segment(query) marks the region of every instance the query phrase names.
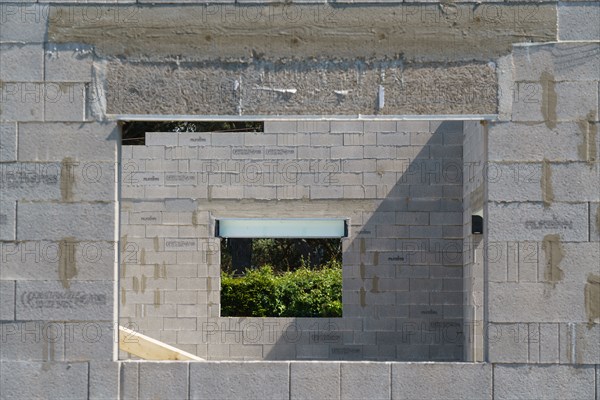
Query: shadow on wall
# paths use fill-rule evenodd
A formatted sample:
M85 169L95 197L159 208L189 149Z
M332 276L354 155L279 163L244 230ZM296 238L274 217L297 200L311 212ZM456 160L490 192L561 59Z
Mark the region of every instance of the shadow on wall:
M315 358L346 360L462 361L466 330L463 334L463 200L463 160L462 156L463 122L441 122L434 133L390 133L387 140L396 145L410 143L409 147L389 147L398 152L385 159L384 155L378 155L376 171L364 185L365 198L380 198L375 212L362 212L362 221L351 221L351 236L344 242L343 319L323 319L322 324L295 318L293 328L264 355L267 360L297 358L289 341L295 337L296 329L311 328L306 346L310 346Z

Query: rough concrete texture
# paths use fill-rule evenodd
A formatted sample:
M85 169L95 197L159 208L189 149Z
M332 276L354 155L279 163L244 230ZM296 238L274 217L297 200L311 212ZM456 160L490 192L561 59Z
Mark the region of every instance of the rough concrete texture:
M490 364L462 364L440 363L423 364L415 363L392 363L392 399L421 400L449 398L453 399L457 398L474 399L492 399L491 383L492 379L492 368Z
M188 390L189 364L180 362L166 362L161 363L141 363L139 366L139 384L140 386L139 399L185 399L188 395ZM165 384L160 380L164 379L170 384Z
M0 281L0 320L5 320L9 321L14 320L15 288L15 281L6 281L2 280L4 281Z
M580 229L588 225L588 203L554 203L546 208L543 203L525 202L521 203L515 202L510 203L490 202L488 206L489 214L488 221L493 228L489 233L489 240L493 243L501 241L543 241L546 235L559 234L561 241L587 242L589 235L586 229Z
M59 43L83 43L93 45L100 57L125 57L130 60L171 61L189 61L210 60L237 61L250 58L270 60L282 58L302 60L317 58L357 60L371 58L384 59L395 58L401 54L406 61L425 61L488 60L509 52L512 43L534 40L538 42L553 40L556 36L556 7L551 4L531 4L526 7L511 4L401 5L351 5L347 6L296 4L250 5L224 5L212 4L188 6L97 6L97 17L91 19L84 11L86 6L51 6L48 28L48 41ZM128 38L120 42L117 37ZM377 21L376 29L371 21Z
M343 363L341 366L341 398L357 400L367 398L378 400L389 399L391 396L391 388L392 384L390 380L391 372L391 363Z
M317 399L338 399L340 396L340 363L330 362L325 363L321 362L306 362L302 363L292 363L290 369L290 399L298 400L302 399L306 400Z
M113 286L111 282L103 281L72 282L69 289L65 289L60 281L18 281L16 291L16 320L23 320L65 321L72 320L79 321L102 320L106 321L112 319L113 303Z
M223 362L219 363L190 363L190 399L214 399L218 398L237 399L272 399L289 398L289 363L281 362L254 362L238 363Z
M107 94L107 114L243 114L247 115L278 114L491 114L496 112L496 75L494 66L480 62L457 62L449 64L424 64L404 63L400 58L382 61L377 59L311 60L284 59L269 61L258 58L243 62L167 63L136 63L116 61L108 63L106 71L108 81ZM384 92L380 103L381 87Z
M16 146L17 138L16 123L0 123L0 162L5 162L16 161Z
M575 3L559 3L558 8L558 36L559 40L585 40L589 41L596 40L600 40L600 25L598 21L600 18L600 4L596 2L579 2Z
M87 398L88 392L88 363L52 363L18 362L3 361L0 365L0 396L4 399L29 399L33 398L56 399L80 399Z
M551 366L503 365L495 365L494 370L494 399L529 399L533 397L547 399L588 399L593 398L595 390L595 370L593 366L579 367L572 367L555 365Z

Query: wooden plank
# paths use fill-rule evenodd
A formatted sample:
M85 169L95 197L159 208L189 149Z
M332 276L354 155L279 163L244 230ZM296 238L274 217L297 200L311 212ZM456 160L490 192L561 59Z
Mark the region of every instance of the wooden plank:
M180 360L205 361L205 360L190 353L186 352L135 331L119 326L119 349L146 360Z

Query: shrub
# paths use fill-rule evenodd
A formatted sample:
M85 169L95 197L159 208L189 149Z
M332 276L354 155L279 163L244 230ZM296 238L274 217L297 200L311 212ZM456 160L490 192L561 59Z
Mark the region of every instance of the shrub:
M231 274L222 271L221 286L221 316L285 317L342 317L342 266L338 261L332 261L322 267L314 268L301 267L295 270L279 274L275 273L271 266L266 265L258 269L248 269L243 277L235 277Z

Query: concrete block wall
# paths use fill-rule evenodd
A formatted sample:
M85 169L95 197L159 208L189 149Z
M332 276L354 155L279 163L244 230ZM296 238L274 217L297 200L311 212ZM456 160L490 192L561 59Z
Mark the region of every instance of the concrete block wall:
M93 55L79 46L52 45L46 42L46 21L41 7L35 6L25 10L23 5L2 3L0 15L0 378L0 399L40 398L117 398L118 366L115 362L115 327L116 209L117 151L119 132L116 122L93 118L88 111L94 101L86 90L92 82Z
M338 363L282 363L274 366L246 363L219 369L219 381L242 382L257 396L310 397L316 393L306 383L320 377L317 396L335 398L364 390L390 398L436 398L453 397L514 398L596 398L600 395L597 301L598 285L599 203L595 189L599 148L597 136L598 2L569 2L529 4L506 3L460 5L461 15L478 17L469 8L486 15L502 15L483 24L475 17L471 37L463 35L464 20L456 26L439 21L455 18L445 5L416 3L402 9L414 17L400 21L428 33L436 29L430 40L411 29L403 41L372 28L372 14L363 13L368 40L357 34L358 41L341 46L333 34L334 46L313 46L327 37L321 30L306 30L313 39L302 36L303 56L312 57L339 49L339 57L361 57L377 48L378 56L401 52L413 61L457 62L430 67L390 65L384 87L401 75L412 80L406 106L393 109L420 113L463 112L494 112L493 62L497 63L500 122L489 125L488 170L517 172L516 185L502 172L488 185L486 251L485 319L490 321L485 347L490 363L480 365L388 363L345 365ZM130 75L148 71L148 65L123 73L120 62L133 64L146 55L151 63L180 53L193 62L198 38L209 40L206 31L192 30L191 37L174 28L161 44L133 31L147 29L140 20L162 29L155 16L136 18L138 7L106 5L66 5L4 2L0 7L0 247L0 399L61 398L101 399L203 396L215 382L191 388L186 373L211 371L212 363L185 367L110 361L115 347L112 335L117 312L112 303L116 252L110 230L115 227L114 194L117 124L104 118L108 99L102 95L107 86L133 88L143 94L129 105L126 94L107 104L115 114L127 111L193 113L203 108L188 109L171 88L188 87L189 92L207 93L186 82L197 82L195 73L170 73L171 64L154 74ZM362 86L350 96L370 99L364 109L373 110L376 88L381 84L379 75ZM264 54L282 47L292 55L301 54L285 34L277 46L267 39ZM156 78L173 77L159 96L145 96L144 89L155 88ZM429 85L432 74L456 83L443 89ZM311 194L303 189L284 189L292 199ZM398 25L396 14L383 11L391 28ZM291 104L283 95L276 98L281 111ZM353 382L364 375L373 378L360 388ZM224 111L237 115L238 97ZM178 212L186 212L185 202L173 203ZM345 113L353 107L345 105L331 108ZM353 337L373 337L374 332L364 331ZM295 146L300 134L286 139ZM192 12L186 14L193 21L202 20ZM271 381L260 381L262 369ZM539 42L535 44L509 46L519 42ZM370 69L384 64L365 62ZM394 91L386 92L386 100L394 97ZM182 20L171 18L177 29ZM256 38L244 31L247 41ZM235 398L235 387L226 393ZM99 14L107 23L97 24ZM215 53L201 52L210 59ZM90 24L102 28L89 31ZM118 37L129 37L127 45Z
M133 328L183 349L211 359L298 359L461 360L463 356L462 241L462 122L409 121L295 120L266 122L262 133L215 132L211 133L147 133L145 146L123 146L122 151L121 255L121 323L132 323ZM343 240L343 319L220 318L220 244L214 233L214 220L229 217L285 218L334 217L350 219L350 237Z
M565 3L559 5L559 43L514 46L511 58L513 67L507 71L513 90L505 88L507 111L498 122L491 123L489 127L487 157L487 231L486 235L488 347L488 361L497 363L600 364L600 316L598 312L600 287L600 243L598 239L598 202L600 198L600 182L598 128L598 86L600 62L600 45L592 24L585 21L598 9L598 3Z

